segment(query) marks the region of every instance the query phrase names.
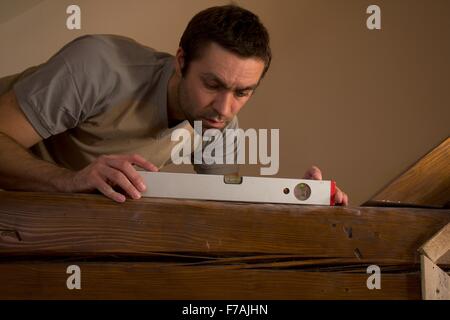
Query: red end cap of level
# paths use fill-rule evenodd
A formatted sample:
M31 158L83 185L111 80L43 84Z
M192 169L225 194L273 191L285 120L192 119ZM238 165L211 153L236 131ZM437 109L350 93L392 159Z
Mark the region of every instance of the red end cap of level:
M335 181L331 181L330 199L330 205L333 206L335 205L335 201L336 187L336 183Z

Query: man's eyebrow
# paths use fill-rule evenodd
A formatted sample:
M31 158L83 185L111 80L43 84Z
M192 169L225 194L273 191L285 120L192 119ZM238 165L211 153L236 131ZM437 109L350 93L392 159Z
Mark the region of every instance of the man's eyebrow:
M202 78L207 80L211 80L216 82L222 87L229 90L231 89L220 77L212 73L201 73ZM252 85L242 88L236 88L235 91L242 91L255 90L259 83Z
M211 80L217 82L220 86L224 88L229 89L229 87L221 78L214 74L210 73L201 73L202 79L205 80Z

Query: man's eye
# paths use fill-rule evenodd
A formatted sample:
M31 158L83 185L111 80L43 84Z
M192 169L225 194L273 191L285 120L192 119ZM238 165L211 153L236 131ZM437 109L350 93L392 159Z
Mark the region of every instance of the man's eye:
M219 88L220 87L216 84L209 83L205 83L205 86L206 88L215 90Z
M243 90L241 91L236 91L235 94L237 97L244 97L249 96L250 92L249 90Z

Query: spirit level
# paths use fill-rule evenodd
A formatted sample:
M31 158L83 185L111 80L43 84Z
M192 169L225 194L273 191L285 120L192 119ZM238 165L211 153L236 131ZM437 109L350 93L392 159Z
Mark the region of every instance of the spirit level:
M153 197L208 200L254 202L265 203L303 204L316 205L334 205L335 181L296 179L272 178L263 177L210 175L176 173L154 172L138 171L143 178L147 187L146 191L141 194L145 197Z

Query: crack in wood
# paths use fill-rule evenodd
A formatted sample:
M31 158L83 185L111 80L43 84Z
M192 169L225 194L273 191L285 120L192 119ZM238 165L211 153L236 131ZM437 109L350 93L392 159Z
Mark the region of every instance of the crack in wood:
M33 255L0 257L0 264L24 261L28 264L48 262L55 263L112 263L116 264L127 263L148 263L149 267L153 266L172 267L199 267L218 268L226 270L257 270L317 272L350 273L365 274L369 265L378 264L382 270L383 274L410 273L416 273L420 271L420 264L412 264L399 261L363 261L362 256L357 260L353 257L303 257L295 255L282 254L276 255L260 253L245 254L241 253L229 253L225 255L217 256L213 255L207 256L194 252L154 252L143 255L113 255L109 254L101 255L72 255L68 256L58 255Z
M22 241L22 239L19 232L17 230L7 229L0 229L0 238L4 239L5 238L13 238L19 241Z
M352 227L345 227L344 225L343 229L349 239L351 239L353 235L353 232Z
M355 256L360 260L362 259L362 254L358 248L355 248L354 251Z

